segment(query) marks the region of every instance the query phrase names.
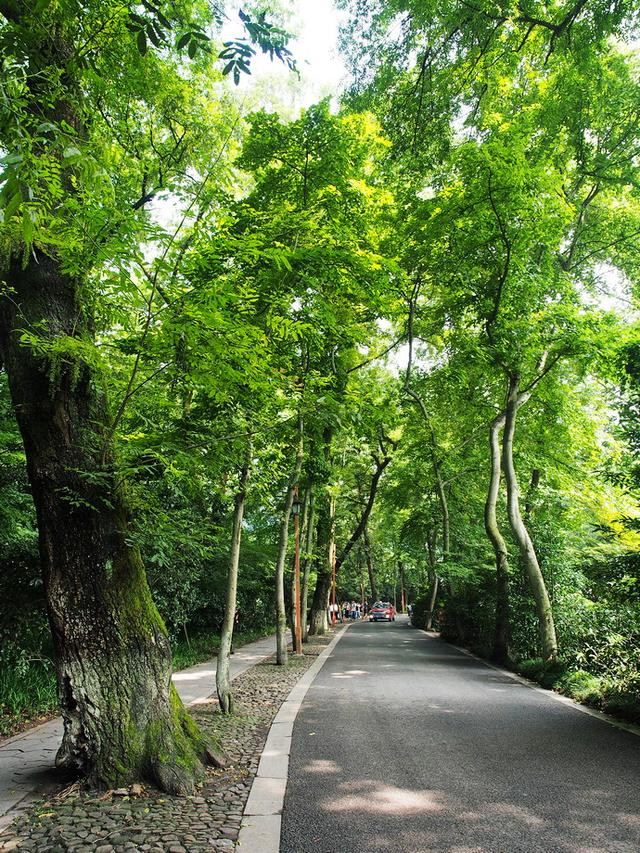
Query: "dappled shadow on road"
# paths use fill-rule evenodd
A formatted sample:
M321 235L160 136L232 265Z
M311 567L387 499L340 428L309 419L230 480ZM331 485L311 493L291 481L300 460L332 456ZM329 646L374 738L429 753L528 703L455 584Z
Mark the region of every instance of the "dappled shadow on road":
M350 679L359 676L368 675L370 671L366 670L362 670L352 669L341 672L337 672L331 673L331 678L338 679Z
M445 808L441 792L427 791L416 791L391 785L384 785L371 780L362 780L355 782L347 782L339 785L336 798L326 801L322 806L326 811L350 813L355 810L371 814L402 815L406 816L428 812L441 811Z
M333 826L343 826L337 833L344 843L335 850L364 851L396 851L422 853L474 851L557 851L564 853L637 853L637 843L628 839L638 836L640 817L633 811L616 811L609 792L596 787L585 790L582 783L576 783L575 790L569 790L566 785L556 788L551 781L548 793L534 805L527 806L519 802L492 799L489 792L469 789L455 794L441 789L416 789L370 779L335 781L341 771L336 762L316 762L306 768L307 772L331 774L333 792L316 803L318 811L329 816ZM351 826L363 826L363 817L368 832L350 840ZM521 800L522 792L514 785L514 800Z

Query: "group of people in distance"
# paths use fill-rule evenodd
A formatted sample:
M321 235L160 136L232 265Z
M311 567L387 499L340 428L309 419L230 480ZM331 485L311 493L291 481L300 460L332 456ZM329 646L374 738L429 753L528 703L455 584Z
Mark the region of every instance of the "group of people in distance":
M359 620L366 617L369 610L369 606L368 602L362 603L355 601L345 601L341 604L335 603L329 604L329 612L330 622L334 612L337 621Z

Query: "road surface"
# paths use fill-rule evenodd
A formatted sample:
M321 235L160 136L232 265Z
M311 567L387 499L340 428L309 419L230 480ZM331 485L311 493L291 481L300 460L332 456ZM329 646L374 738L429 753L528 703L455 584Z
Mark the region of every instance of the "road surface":
M364 850L385 853L475 853L479 851L563 851L567 853L638 853L640 849L640 738L530 688L410 626L405 620L393 623L355 624L345 635L311 687L294 725L287 787L282 820L281 853L357 853Z

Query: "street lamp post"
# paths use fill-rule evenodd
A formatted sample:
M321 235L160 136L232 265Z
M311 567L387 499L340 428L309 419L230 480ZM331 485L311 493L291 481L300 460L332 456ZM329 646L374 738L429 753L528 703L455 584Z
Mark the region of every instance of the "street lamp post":
M294 517L295 562L295 623L294 646L294 653L298 655L302 655L302 634L301 611L301 594L300 571L300 532L299 528L300 504L297 484L294 488L294 493L292 507L292 513Z

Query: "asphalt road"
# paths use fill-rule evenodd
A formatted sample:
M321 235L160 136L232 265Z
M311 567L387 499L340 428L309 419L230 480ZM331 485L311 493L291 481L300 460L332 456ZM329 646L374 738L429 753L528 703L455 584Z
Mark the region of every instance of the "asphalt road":
M294 725L289 775L282 822L281 853L351 853L367 851L407 853L499 851L640 852L640 737L612 726L526 686L412 627L404 620L393 623L357 624L349 629L311 687Z

